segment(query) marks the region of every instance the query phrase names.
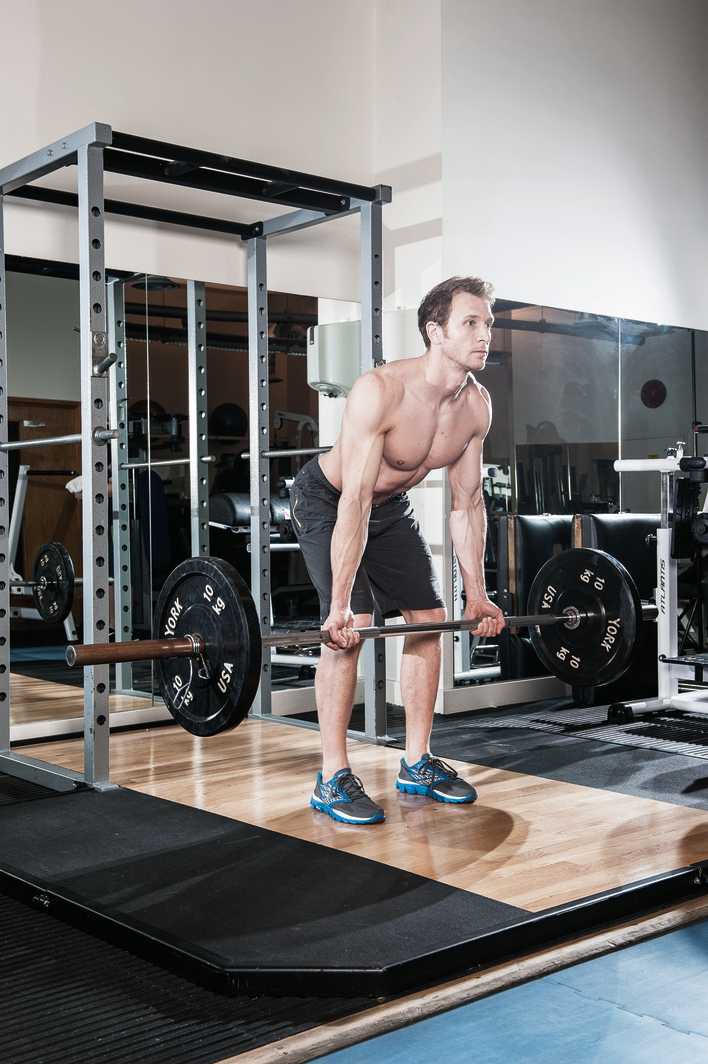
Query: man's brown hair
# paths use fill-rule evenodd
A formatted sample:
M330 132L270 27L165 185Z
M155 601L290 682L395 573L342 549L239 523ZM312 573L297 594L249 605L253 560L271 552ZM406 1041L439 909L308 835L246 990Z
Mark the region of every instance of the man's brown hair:
M479 278L454 276L440 283L430 290L421 303L418 310L418 326L426 348L430 348L430 340L426 330L427 323L432 321L444 328L448 322L454 295L458 292L465 292L486 300L493 306L494 300L494 290L492 284Z

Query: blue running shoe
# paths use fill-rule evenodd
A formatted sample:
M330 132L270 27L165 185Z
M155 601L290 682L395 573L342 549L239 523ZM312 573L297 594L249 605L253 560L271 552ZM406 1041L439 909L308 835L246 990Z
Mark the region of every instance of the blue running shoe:
M462 779L454 769L443 761L426 753L415 765L409 765L401 758L401 765L396 784L396 789L405 793L423 795L430 797L439 802L459 804L475 802L478 793L471 784Z
M348 767L340 770L327 782L323 781L322 772L318 773L316 784L309 803L313 809L325 813L336 821L356 825L366 825L382 822L385 818L384 810L366 795L362 782Z

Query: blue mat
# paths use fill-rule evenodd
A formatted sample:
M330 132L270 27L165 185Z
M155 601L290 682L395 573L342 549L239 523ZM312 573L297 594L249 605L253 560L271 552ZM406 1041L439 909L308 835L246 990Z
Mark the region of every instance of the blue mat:
M660 1060L681 1064L704 1064L708 1059L708 921L672 933L578 965L318 1059L336 1064L428 1064L435 1060L451 1064L509 1064L514 1061L543 1064L655 1064Z

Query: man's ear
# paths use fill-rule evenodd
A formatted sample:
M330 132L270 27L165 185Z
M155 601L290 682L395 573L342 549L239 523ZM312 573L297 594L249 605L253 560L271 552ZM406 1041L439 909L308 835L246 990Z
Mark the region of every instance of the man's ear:
M430 343L440 343L442 336L442 330L439 324L433 321L426 322L426 332Z

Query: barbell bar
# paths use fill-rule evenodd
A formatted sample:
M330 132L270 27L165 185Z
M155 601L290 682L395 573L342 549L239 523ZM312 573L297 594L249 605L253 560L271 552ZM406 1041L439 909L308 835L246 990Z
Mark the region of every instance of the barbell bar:
M362 627L355 630L361 640L418 634L467 631L477 627L484 618L480 617L475 619L464 619L441 622L417 623ZM325 629L302 630L272 630L262 641L264 646L303 646L318 642L327 643L331 641L330 632ZM562 615L540 614L525 616L506 616L505 620L507 627L515 627L535 625L566 624L570 627L581 622L583 618L571 607Z
M32 590L35 588L47 588L54 589L62 582L60 579L44 577L39 580L11 579L9 585L11 589L25 589ZM74 587L80 587L83 585L83 577L76 577L74 580ZM114 578L110 576L109 581L110 586L114 583Z
M217 558L199 557L180 563L167 579L159 595L155 618L159 639L68 646L67 662L71 667L154 659L161 694L174 719L189 732L201 736L215 735L240 723L247 715L260 682L264 647L308 645L330 641L330 633L322 629L261 632L258 609L246 584L231 564ZM600 686L620 677L629 665L644 620L656 618L656 606L642 603L632 578L618 560L602 551L583 548L565 551L547 561L536 576L529 594L529 614L505 617L507 628L528 627L534 649L548 670L569 685ZM376 626L357 629L360 639L469 630L477 626L480 619Z
M136 640L119 643L91 644L74 644L67 646L66 663L71 667L111 664L131 661L167 659L173 657L198 657L204 654L206 644L199 634L189 632L186 636L151 640ZM473 629L482 621L481 617L477 619L441 622L362 627L355 630L361 640L422 633L454 632ZM295 630L273 630L260 638L264 647L287 646L303 646L330 642L331 636L327 629ZM565 614L557 616L545 614L531 616L505 617L508 627L565 623L571 626L583 620L570 610Z
M32 580L12 579L10 582L10 589L21 589L32 590L36 588L47 589L54 589L58 583L57 579L44 577L38 581Z

